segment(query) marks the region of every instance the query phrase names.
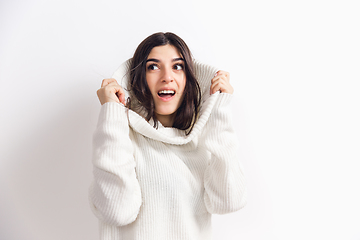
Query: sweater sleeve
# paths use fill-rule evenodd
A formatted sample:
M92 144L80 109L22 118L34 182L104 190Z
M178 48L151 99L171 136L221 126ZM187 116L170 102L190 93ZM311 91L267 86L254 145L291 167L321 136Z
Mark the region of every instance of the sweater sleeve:
M122 104L116 103L105 103L101 108L100 114L96 130L93 137L93 170L94 180L89 191L89 197L91 209L99 220L109 225L124 226L136 220L141 204L141 190L136 176L132 142L129 135L130 134L127 116L126 109Z
M204 198L205 204L209 212L215 214L223 214L233 212L242 208L246 203L246 195L247 195L243 170L236 153L238 142L235 131L233 127L230 104L232 98L232 94L220 93L205 127L200 141L210 154L210 161L205 171L204 180L205 193Z

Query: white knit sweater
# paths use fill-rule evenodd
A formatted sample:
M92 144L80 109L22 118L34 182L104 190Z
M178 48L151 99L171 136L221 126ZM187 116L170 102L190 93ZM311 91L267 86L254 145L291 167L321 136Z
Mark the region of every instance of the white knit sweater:
M126 109L122 104L114 103L106 103L102 105L97 127L94 135L93 150L94 181L90 188L89 196L91 208L99 220L100 224L100 240L206 240L211 239L211 214L223 214L233 212L242 208L246 201L246 193L242 168L236 153L237 139L232 125L230 103L232 95L225 93L217 93L209 96L211 80L217 69L200 63L195 62L196 75L202 90L203 100L199 118L190 134L186 136L184 131L172 128L164 127L159 123L159 129L155 128L136 112ZM129 60L116 71L114 77L125 86L128 76Z

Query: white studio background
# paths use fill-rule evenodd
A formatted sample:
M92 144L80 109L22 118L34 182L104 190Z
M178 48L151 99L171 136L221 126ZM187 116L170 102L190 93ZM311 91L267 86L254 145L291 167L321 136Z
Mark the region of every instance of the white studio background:
M0 0L0 240L98 240L97 219L91 214L86 194L92 178L91 153L91 142L100 107L96 95L102 79L109 77L123 61L131 57L137 45L147 36L157 31L173 31L187 42L197 60L218 66L231 73L231 82L235 89L234 116L241 145L239 156L246 170L249 192L249 204L239 212L222 216L214 216L214 239L253 240L323 239L360 240L360 127L359 98L360 62L360 10L356 0L248 1L164 1L160 0L150 1L21 0Z

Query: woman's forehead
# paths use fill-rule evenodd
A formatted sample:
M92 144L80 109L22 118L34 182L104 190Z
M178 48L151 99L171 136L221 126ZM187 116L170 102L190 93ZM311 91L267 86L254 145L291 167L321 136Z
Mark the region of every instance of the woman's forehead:
M147 59L156 59L160 61L173 61L173 59L177 59L182 58L181 55L176 47L173 46L168 44L169 45L158 46L153 48L149 54Z

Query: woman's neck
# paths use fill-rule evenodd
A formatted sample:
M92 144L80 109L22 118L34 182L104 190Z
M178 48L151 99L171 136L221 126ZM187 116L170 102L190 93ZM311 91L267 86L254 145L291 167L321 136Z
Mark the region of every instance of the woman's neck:
M175 114L174 112L173 114L169 115L162 115L156 114L156 117L159 122L165 127L172 127L174 122Z

